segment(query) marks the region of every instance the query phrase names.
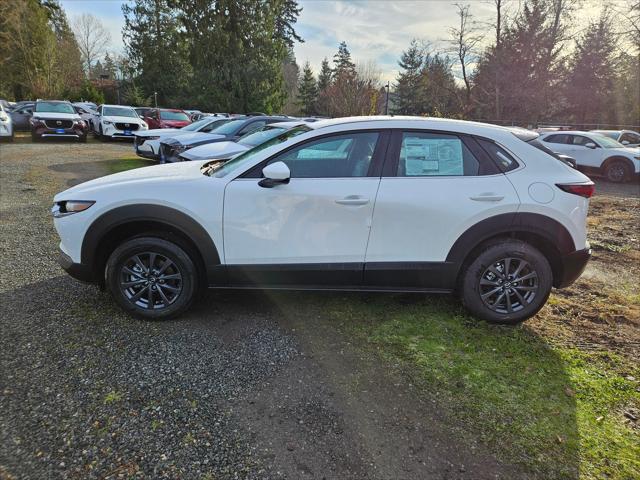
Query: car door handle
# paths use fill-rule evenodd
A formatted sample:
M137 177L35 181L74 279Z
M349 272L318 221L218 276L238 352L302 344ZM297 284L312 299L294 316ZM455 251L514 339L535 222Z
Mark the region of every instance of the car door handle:
M483 193L476 196L474 196L468 197L472 200L476 201L495 202L500 201L504 199L504 195L501 195L493 193Z
M369 199L361 196L355 195L351 195L335 201L337 204L346 205L358 206L359 205L365 205L369 203Z

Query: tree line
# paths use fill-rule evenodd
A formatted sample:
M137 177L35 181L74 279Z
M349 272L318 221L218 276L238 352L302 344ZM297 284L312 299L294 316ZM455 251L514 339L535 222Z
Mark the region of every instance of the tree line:
M579 124L602 123L638 125L640 121L640 0L628 0L603 9L601 17L576 30L581 13L579 0L492 0L495 14L490 23L477 22L471 6L456 3L457 21L449 30L449 37L437 47L415 38L399 58L399 73L386 90L376 63L354 61L346 43L341 41L332 59L324 58L316 75L307 61L300 69L293 52L294 43L304 41L295 30L301 8L296 0L136 0L123 4L125 50L121 56L108 52L109 34L95 17L86 13L70 22L57 0L15 0L0 3L0 97L18 100L24 98L67 98L149 105L155 100L161 105L216 111L282 113L327 116L366 115L384 113L439 116L532 124L540 122L569 121Z

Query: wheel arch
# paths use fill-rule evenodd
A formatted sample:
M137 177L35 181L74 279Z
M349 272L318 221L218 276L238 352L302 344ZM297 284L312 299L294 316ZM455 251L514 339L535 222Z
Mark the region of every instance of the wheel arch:
M636 171L632 161L628 158L623 156L618 155L614 155L605 159L602 165L601 170L603 174L611 163L619 161L625 164L629 169L629 173L632 174Z
M220 264L220 257L215 244L202 225L188 215L171 207L149 204L139 204L115 208L103 214L95 220L88 229L83 240L81 250L81 263L90 267L96 282L100 284L104 282L103 274L107 259L116 247L124 241L131 238L150 235L160 237L178 244L194 257L194 261L203 280L209 276L211 268Z
M455 285L459 285L459 281L467 266L488 243L500 238L509 238L522 240L537 248L548 260L552 269L555 287L563 276L562 257L577 250L575 244L568 230L556 220L544 215L526 212L521 213L501 214L481 221L468 228L457 240L448 253L446 261L456 266L454 273Z

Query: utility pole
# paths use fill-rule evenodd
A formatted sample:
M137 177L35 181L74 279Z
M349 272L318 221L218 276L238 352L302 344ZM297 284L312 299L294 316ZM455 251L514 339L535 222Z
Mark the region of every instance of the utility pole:
M157 93L158 92L154 91L154 100L155 108L159 107L158 106L157 103Z
M390 87L390 83L388 80L386 87L386 91L385 110L385 115L388 115L389 94Z

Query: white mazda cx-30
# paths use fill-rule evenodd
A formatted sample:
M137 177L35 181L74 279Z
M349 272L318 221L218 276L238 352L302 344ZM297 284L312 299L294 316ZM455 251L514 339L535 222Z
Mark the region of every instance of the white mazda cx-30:
M166 318L185 312L201 288L313 289L457 293L472 314L492 322L515 323L531 317L545 304L552 287L561 288L571 284L582 272L591 254L585 233L588 202L595 188L589 178L528 143L535 133L464 121L406 117L357 117L321 121L290 130L225 162L189 162L136 169L83 183L56 195L53 210L55 226L61 238L60 263L73 277L106 286L123 309L143 318Z

